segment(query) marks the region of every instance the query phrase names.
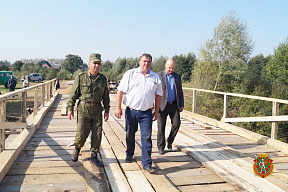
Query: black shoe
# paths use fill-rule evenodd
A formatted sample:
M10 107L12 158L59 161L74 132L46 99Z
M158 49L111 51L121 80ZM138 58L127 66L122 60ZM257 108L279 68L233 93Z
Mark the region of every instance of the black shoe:
M102 162L98 160L97 155L97 153L93 152L92 151L91 157L91 161L98 167L104 167L103 163Z
M145 168L145 170L151 174L155 173L156 170L150 166L150 167Z
M169 151L172 151L172 145L171 144L167 144L167 147Z
M132 161L132 157L126 157L125 162L127 163L131 163Z
M71 159L73 162L77 162L78 161L78 157L80 152L80 149L76 148L75 148L72 154Z
M161 149L159 149L158 153L161 155L165 154L163 153L165 152Z

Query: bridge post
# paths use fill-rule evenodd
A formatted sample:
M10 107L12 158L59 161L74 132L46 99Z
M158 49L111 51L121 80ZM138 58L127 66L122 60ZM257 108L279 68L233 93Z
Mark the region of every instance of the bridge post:
M45 84L43 84L42 87L42 100L41 98L42 102L42 107L44 107L45 101Z
M230 97L226 94L224 94L224 102L223 115L223 119L227 118L228 116L228 97Z
M277 139L278 133L278 122L272 122L271 134L271 138L273 139ZM272 116L278 116L279 114L279 103L274 101L273 100L272 107Z
M50 98L49 93L50 95L49 87L49 83L47 83L46 86L47 87L46 90L46 102L49 102Z
M6 120L6 100L4 100L0 102L0 123L3 122L3 124ZM4 151L5 147L5 129L1 129L0 127L0 153L2 153Z
M192 113L195 113L196 105L196 90L193 90L192 103Z
M26 123L26 115L27 117L26 112L26 105L27 107L26 102L26 97L27 91L23 91L25 92L22 92L22 96L21 109L21 114L22 112L21 119L22 117L21 121L22 123Z
M34 111L33 109L34 118L37 114L38 102L38 87L35 88L34 97Z
M53 80L50 84L50 88L49 91L50 89L49 99L50 101L52 94L52 92L53 88L52 90L53 86L53 82L54 82Z

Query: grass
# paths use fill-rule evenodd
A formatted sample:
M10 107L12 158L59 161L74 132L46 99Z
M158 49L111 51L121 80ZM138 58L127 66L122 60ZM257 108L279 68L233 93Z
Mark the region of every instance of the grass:
M19 95L15 95L12 99L12 97L7 99L6 102L6 112L7 116L12 117L21 117L21 108L22 96L20 93ZM28 108L34 108L34 89L27 91L26 106ZM9 93L9 89L5 88L5 86L1 85L0 86L0 90L2 95L8 93ZM18 90L22 89L22 82L18 82L15 88L15 91ZM38 102L41 102L41 98L42 92L40 89L38 92ZM33 86L39 84L38 82L31 82L30 81L29 86Z
M4 85L0 85L0 90L2 95L8 93L9 93L9 89L7 87L6 89ZM19 80L15 88L15 91L23 88L22 86L23 84L21 80L20 79L20 83ZM29 86L31 86L39 84L38 82L29 82ZM31 90L27 92L31 92L34 90ZM41 83L45 82L46 81L42 81Z

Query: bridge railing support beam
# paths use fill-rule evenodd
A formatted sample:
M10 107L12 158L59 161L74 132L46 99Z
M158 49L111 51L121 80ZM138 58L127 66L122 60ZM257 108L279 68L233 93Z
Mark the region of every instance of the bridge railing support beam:
M26 108L27 104L26 103L26 99L27 91L23 92L22 91L22 95L21 108L21 121L22 123L26 123L26 115L27 117L26 112Z
M6 120L6 100L4 100L0 102L0 123L4 123ZM0 153L2 153L4 151L5 147L5 129L0 129Z
M33 112L34 118L37 114L38 102L38 87L35 88L34 97L34 107Z
M277 139L278 135L278 122L274 121L276 122L272 122L271 134L271 138L273 139ZM272 116L278 116L279 114L279 103L274 101L272 103Z
M44 107L45 101L45 84L43 84L42 87L42 97L41 101L42 103L42 107Z
M192 101L192 112L195 113L196 105L196 90L193 90L193 94L192 98L193 96Z
M224 103L223 114L223 118L228 118L228 97L230 97L226 94L224 94Z

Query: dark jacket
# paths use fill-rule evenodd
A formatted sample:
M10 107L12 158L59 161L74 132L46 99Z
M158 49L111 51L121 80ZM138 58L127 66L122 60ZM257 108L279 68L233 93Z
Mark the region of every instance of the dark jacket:
M9 79L8 82L8 87L12 89L14 89L16 86L16 80L14 79Z
M175 82L176 98L178 110L179 110L180 107L184 107L184 99L182 87L181 76L178 74L174 72L172 74L174 77ZM162 84L163 96L162 94L160 109L159 111L163 111L165 109L167 102L168 97L167 80L165 70L158 72L158 74L161 80Z

